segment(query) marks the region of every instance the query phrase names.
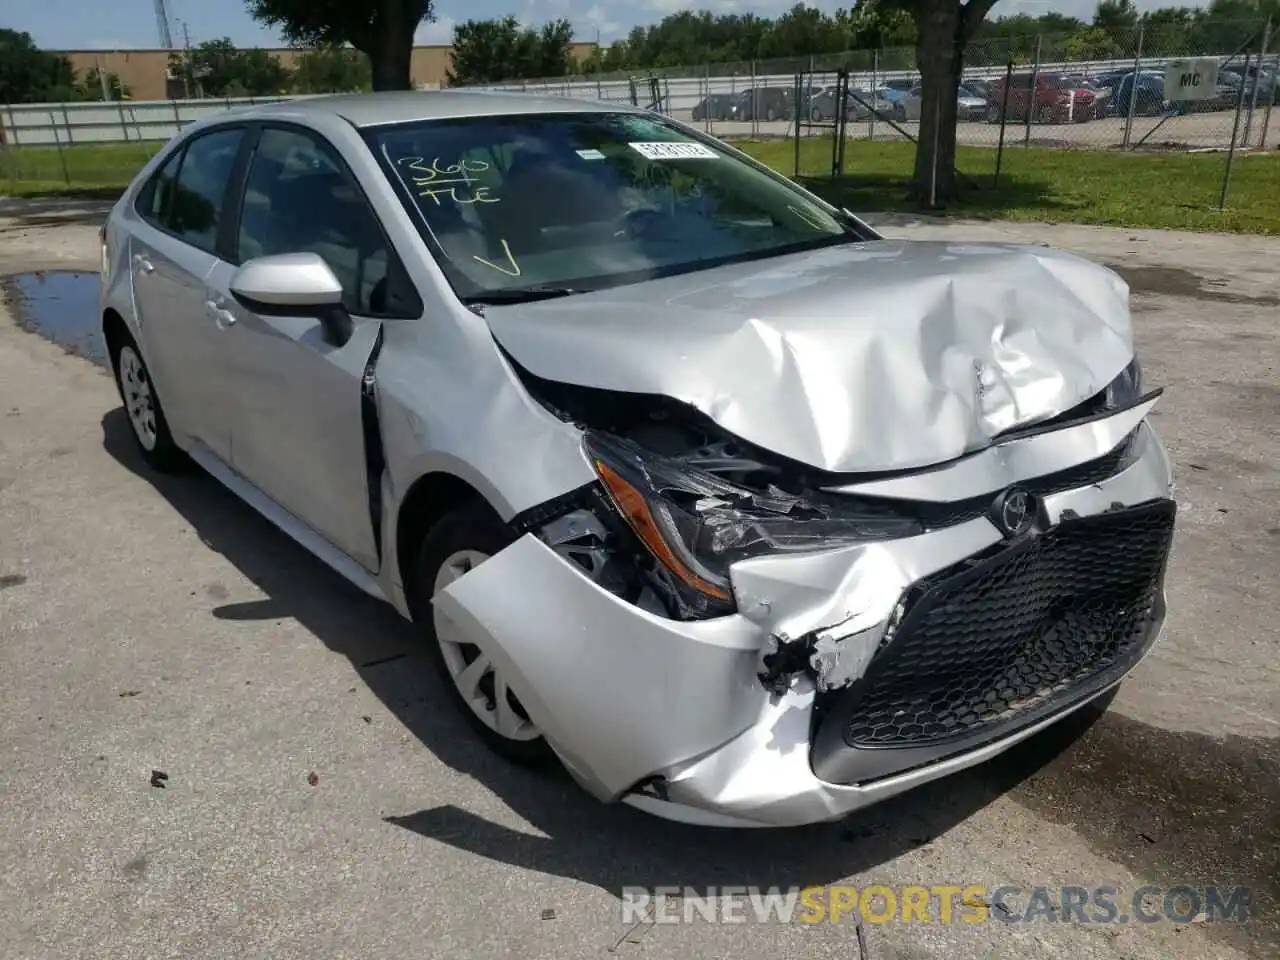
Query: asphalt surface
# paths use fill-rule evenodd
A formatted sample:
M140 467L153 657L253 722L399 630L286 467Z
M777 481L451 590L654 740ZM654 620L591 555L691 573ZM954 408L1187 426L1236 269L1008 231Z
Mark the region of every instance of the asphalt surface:
M71 342L92 280L24 279L0 306L0 958L456 957L1011 958L1275 957L1280 954L1280 683L1276 572L1280 567L1280 327L1280 240L1036 225L923 224L901 219L880 224L886 234L1046 241L1118 266L1133 284L1137 330L1149 382L1168 388L1154 416L1176 462L1180 519L1170 576L1166 636L1092 727L1054 731L995 761L837 824L779 832L701 832L596 803L567 781L512 771L473 740L426 669L413 628L339 579L205 476L155 477L140 463L107 373L23 325ZM1067 923L709 924L623 923L618 899L623 886L811 885L837 883L1120 887L1120 901L1143 884L1252 888L1251 923ZM0 275L96 268L99 208L0 201Z

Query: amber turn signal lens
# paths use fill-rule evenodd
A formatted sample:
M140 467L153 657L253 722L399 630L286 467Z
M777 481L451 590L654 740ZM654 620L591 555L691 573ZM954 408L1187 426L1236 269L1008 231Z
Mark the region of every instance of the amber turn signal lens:
M728 591L709 582L692 571L683 563L667 544L644 496L603 461L596 459L595 466L617 508L652 554L687 585L710 597L727 602L732 601Z

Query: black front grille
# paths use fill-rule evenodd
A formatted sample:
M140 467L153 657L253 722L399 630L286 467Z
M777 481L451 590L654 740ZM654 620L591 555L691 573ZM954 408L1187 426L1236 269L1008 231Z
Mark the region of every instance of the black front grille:
M1122 675L1143 651L1159 609L1161 586L1177 508L1168 500L1092 517L1065 520L1054 528L932 579L908 599L903 617L862 678L827 711L840 728L846 749L911 748L964 740L963 750L1072 702L1113 674Z

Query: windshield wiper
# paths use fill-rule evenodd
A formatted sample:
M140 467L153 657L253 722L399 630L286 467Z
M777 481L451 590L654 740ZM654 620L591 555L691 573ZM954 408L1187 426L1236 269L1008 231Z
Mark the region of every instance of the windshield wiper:
M464 303L470 305L478 304L497 305L517 304L557 298L586 292L576 288L548 285L535 285L526 287L492 290L462 298Z

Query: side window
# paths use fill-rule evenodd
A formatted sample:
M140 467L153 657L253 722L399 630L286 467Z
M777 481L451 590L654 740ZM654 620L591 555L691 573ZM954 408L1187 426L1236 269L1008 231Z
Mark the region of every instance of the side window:
M267 127L262 131L248 173L237 240L237 253L240 261L284 253L313 252L324 258L344 288L344 305L352 314L369 315L415 316L422 310L412 284L385 237L372 209L332 149L314 136L297 130Z
M202 135L191 141L186 149L177 175L172 201L166 205L163 223L168 229L190 244L204 250L214 251L223 201L230 180L234 164L244 133L243 129L227 129Z
M142 217L156 225L163 226L169 205L172 199L178 170L182 159L183 149L178 149L173 154L153 176L139 196L137 210Z

